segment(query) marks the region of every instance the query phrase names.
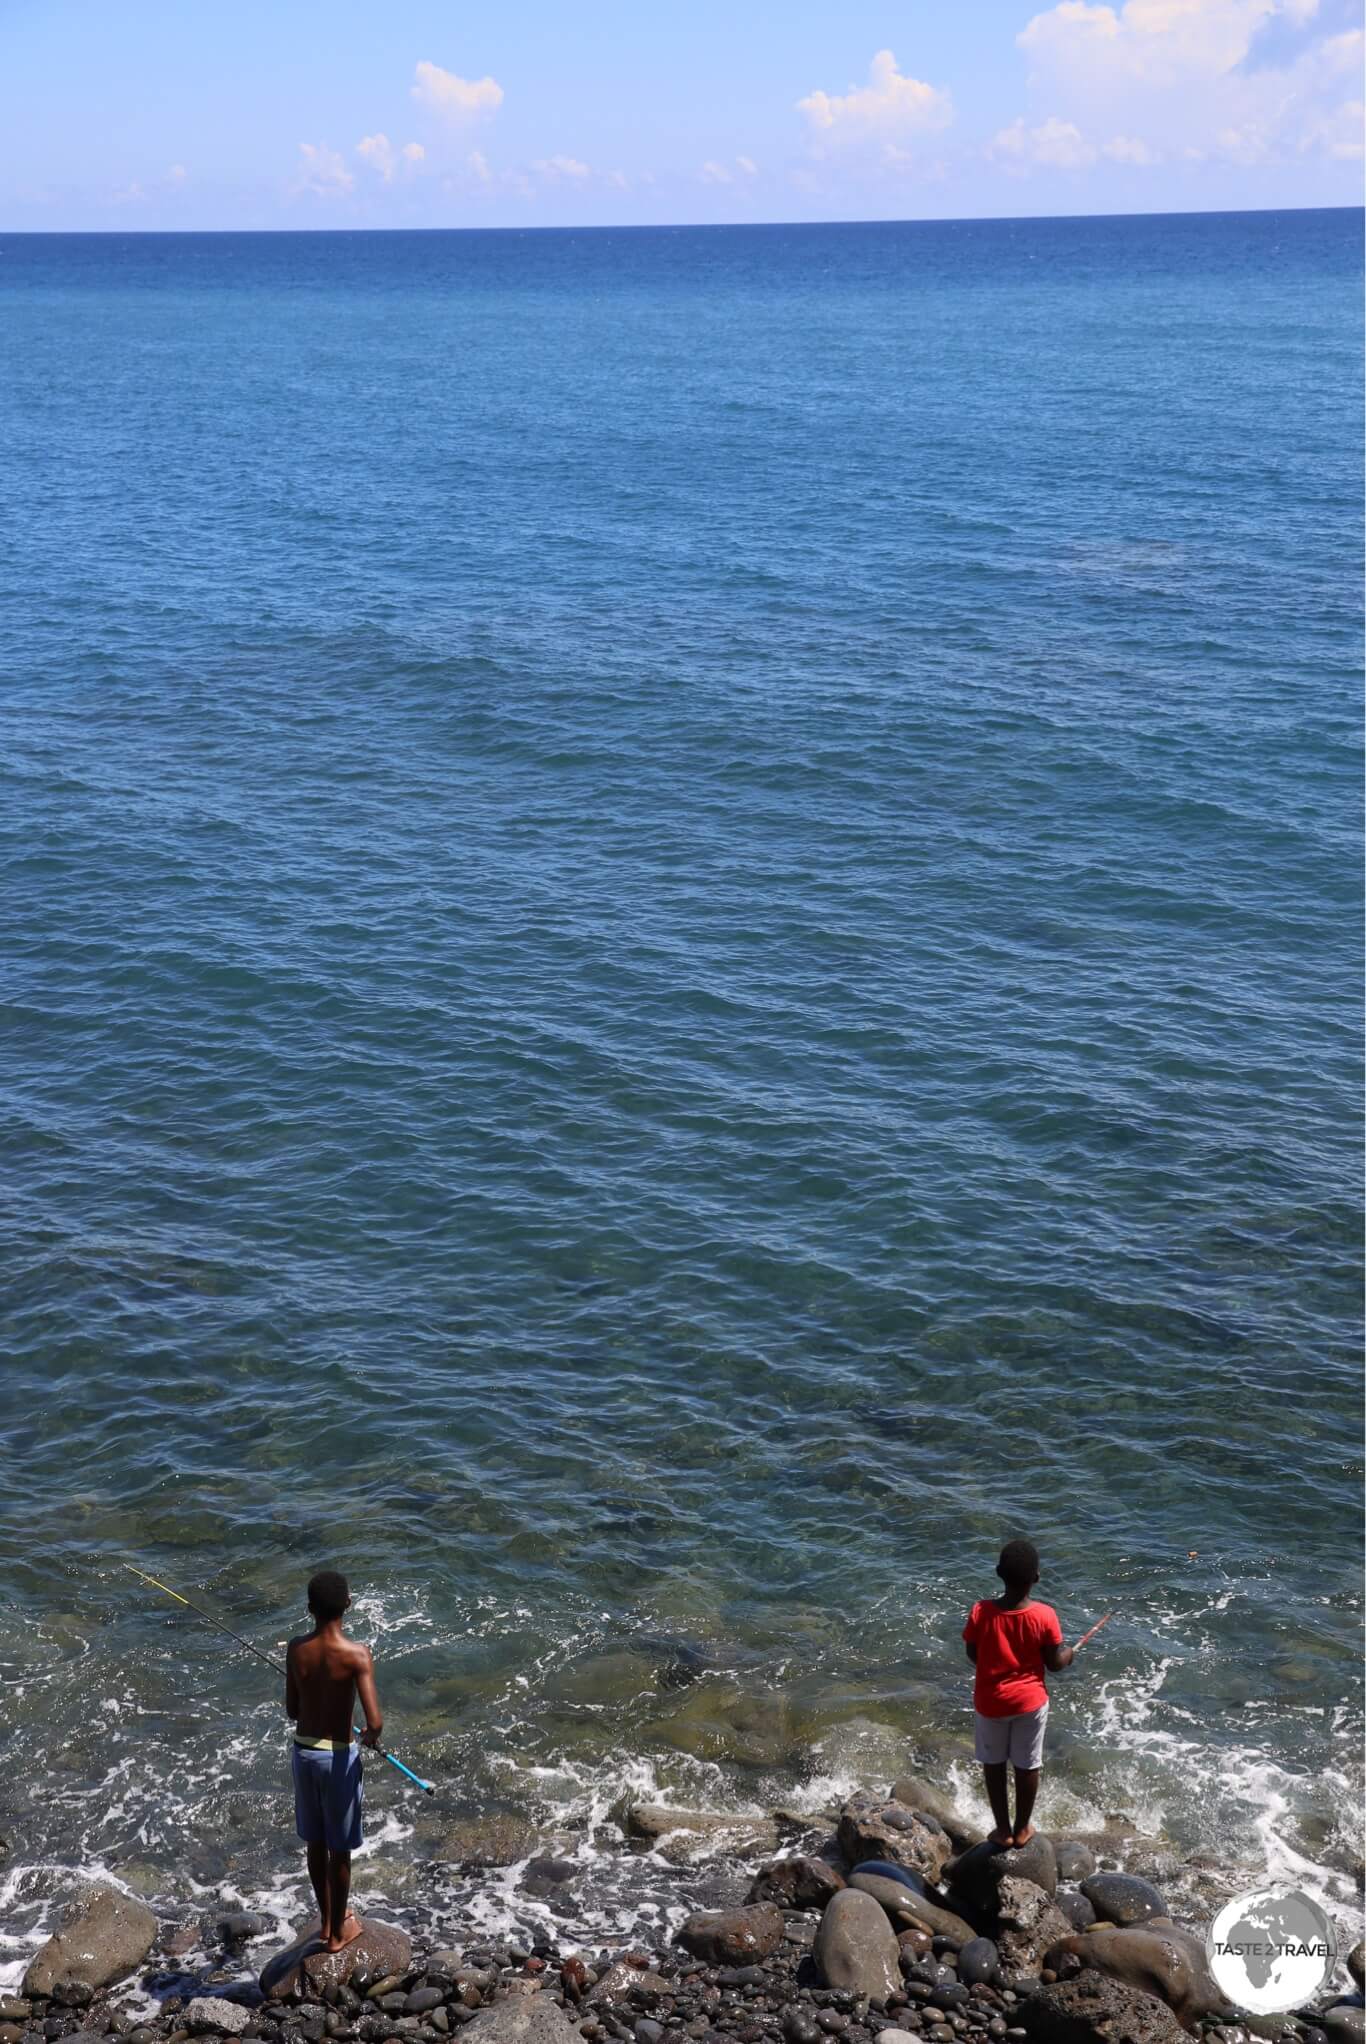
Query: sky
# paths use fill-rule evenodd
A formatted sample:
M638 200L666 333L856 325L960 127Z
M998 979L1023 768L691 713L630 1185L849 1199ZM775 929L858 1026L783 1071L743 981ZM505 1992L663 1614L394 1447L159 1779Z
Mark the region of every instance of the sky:
M295 0L0 0L0 230L367 228L976 217L1358 204L1362 197L1363 0L818 0Z

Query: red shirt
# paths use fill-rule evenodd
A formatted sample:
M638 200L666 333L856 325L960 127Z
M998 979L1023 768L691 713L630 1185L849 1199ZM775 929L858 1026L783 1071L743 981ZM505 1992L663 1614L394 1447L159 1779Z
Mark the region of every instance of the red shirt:
M996 1602L984 1600L975 1604L962 1633L966 1643L976 1646L974 1709L984 1717L1002 1717L1036 1711L1049 1701L1045 1676L1044 1647L1061 1643L1062 1633L1055 1609L1039 1601L1004 1610Z

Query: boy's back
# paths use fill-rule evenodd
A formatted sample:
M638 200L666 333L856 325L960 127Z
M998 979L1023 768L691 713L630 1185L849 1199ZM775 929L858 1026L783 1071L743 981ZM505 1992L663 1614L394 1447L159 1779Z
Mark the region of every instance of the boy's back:
M976 1647L974 1710L987 1717L1003 1717L1036 1711L1049 1701L1046 1681L1047 1649L1061 1643L1062 1633L1056 1610L1038 1599L1013 1606L991 1598L974 1604L963 1637Z
M372 1673L372 1660L369 1649L340 1632L339 1625L291 1640L287 1654L287 1670L298 1731L302 1734L347 1742L351 1741L357 1684Z

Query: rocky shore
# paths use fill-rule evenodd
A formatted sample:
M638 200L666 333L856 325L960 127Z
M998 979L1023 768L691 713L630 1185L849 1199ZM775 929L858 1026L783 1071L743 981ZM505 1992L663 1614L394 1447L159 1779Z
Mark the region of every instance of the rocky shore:
M29 1966L20 1992L0 1997L0 2044L212 2044L235 2037L268 2044L440 2044L466 2030L471 2044L930 2044L1253 2044L1363 2044L1362 1947L1316 2005L1281 2017L1245 2018L1223 2000L1207 1968L1203 1925L1174 1919L1163 1877L1181 1875L1180 1893L1206 1893L1211 1911L1223 1898L1207 1865L1175 1866L1173 1849L1116 1817L1101 1832L1037 1837L1021 1850L990 1847L932 1783L906 1777L888 1794L856 1794L824 1825L786 1814L756 1820L638 1805L624 1812L622 1852L713 1854L725 1905L692 1913L661 1948L560 1949L549 1928L519 1941L472 1936L446 1941L367 1916L364 1936L340 1955L323 1954L301 1925L297 1944L267 1957L265 1920L243 1911L212 1912L201 1924L163 1925L144 1904L107 1884L91 1884ZM550 1853L526 1860L521 1879L542 1895L576 1879L576 1861Z

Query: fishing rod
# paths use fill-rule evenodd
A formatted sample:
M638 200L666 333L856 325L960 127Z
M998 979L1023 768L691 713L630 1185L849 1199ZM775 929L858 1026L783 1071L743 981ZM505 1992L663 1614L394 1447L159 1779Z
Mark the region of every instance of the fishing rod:
M285 1664L227 1626L201 1605L130 1563L120 1560L120 1564L144 1582L157 1588L191 1610L210 1626L224 1633L279 1673L286 1674ZM434 1784L420 1777L387 1749L378 1746L371 1749L431 1798L436 1793Z
M1074 1653L1093 1639L1110 1620L1114 1616L1113 1612L1108 1612L1078 1640L1073 1650Z

